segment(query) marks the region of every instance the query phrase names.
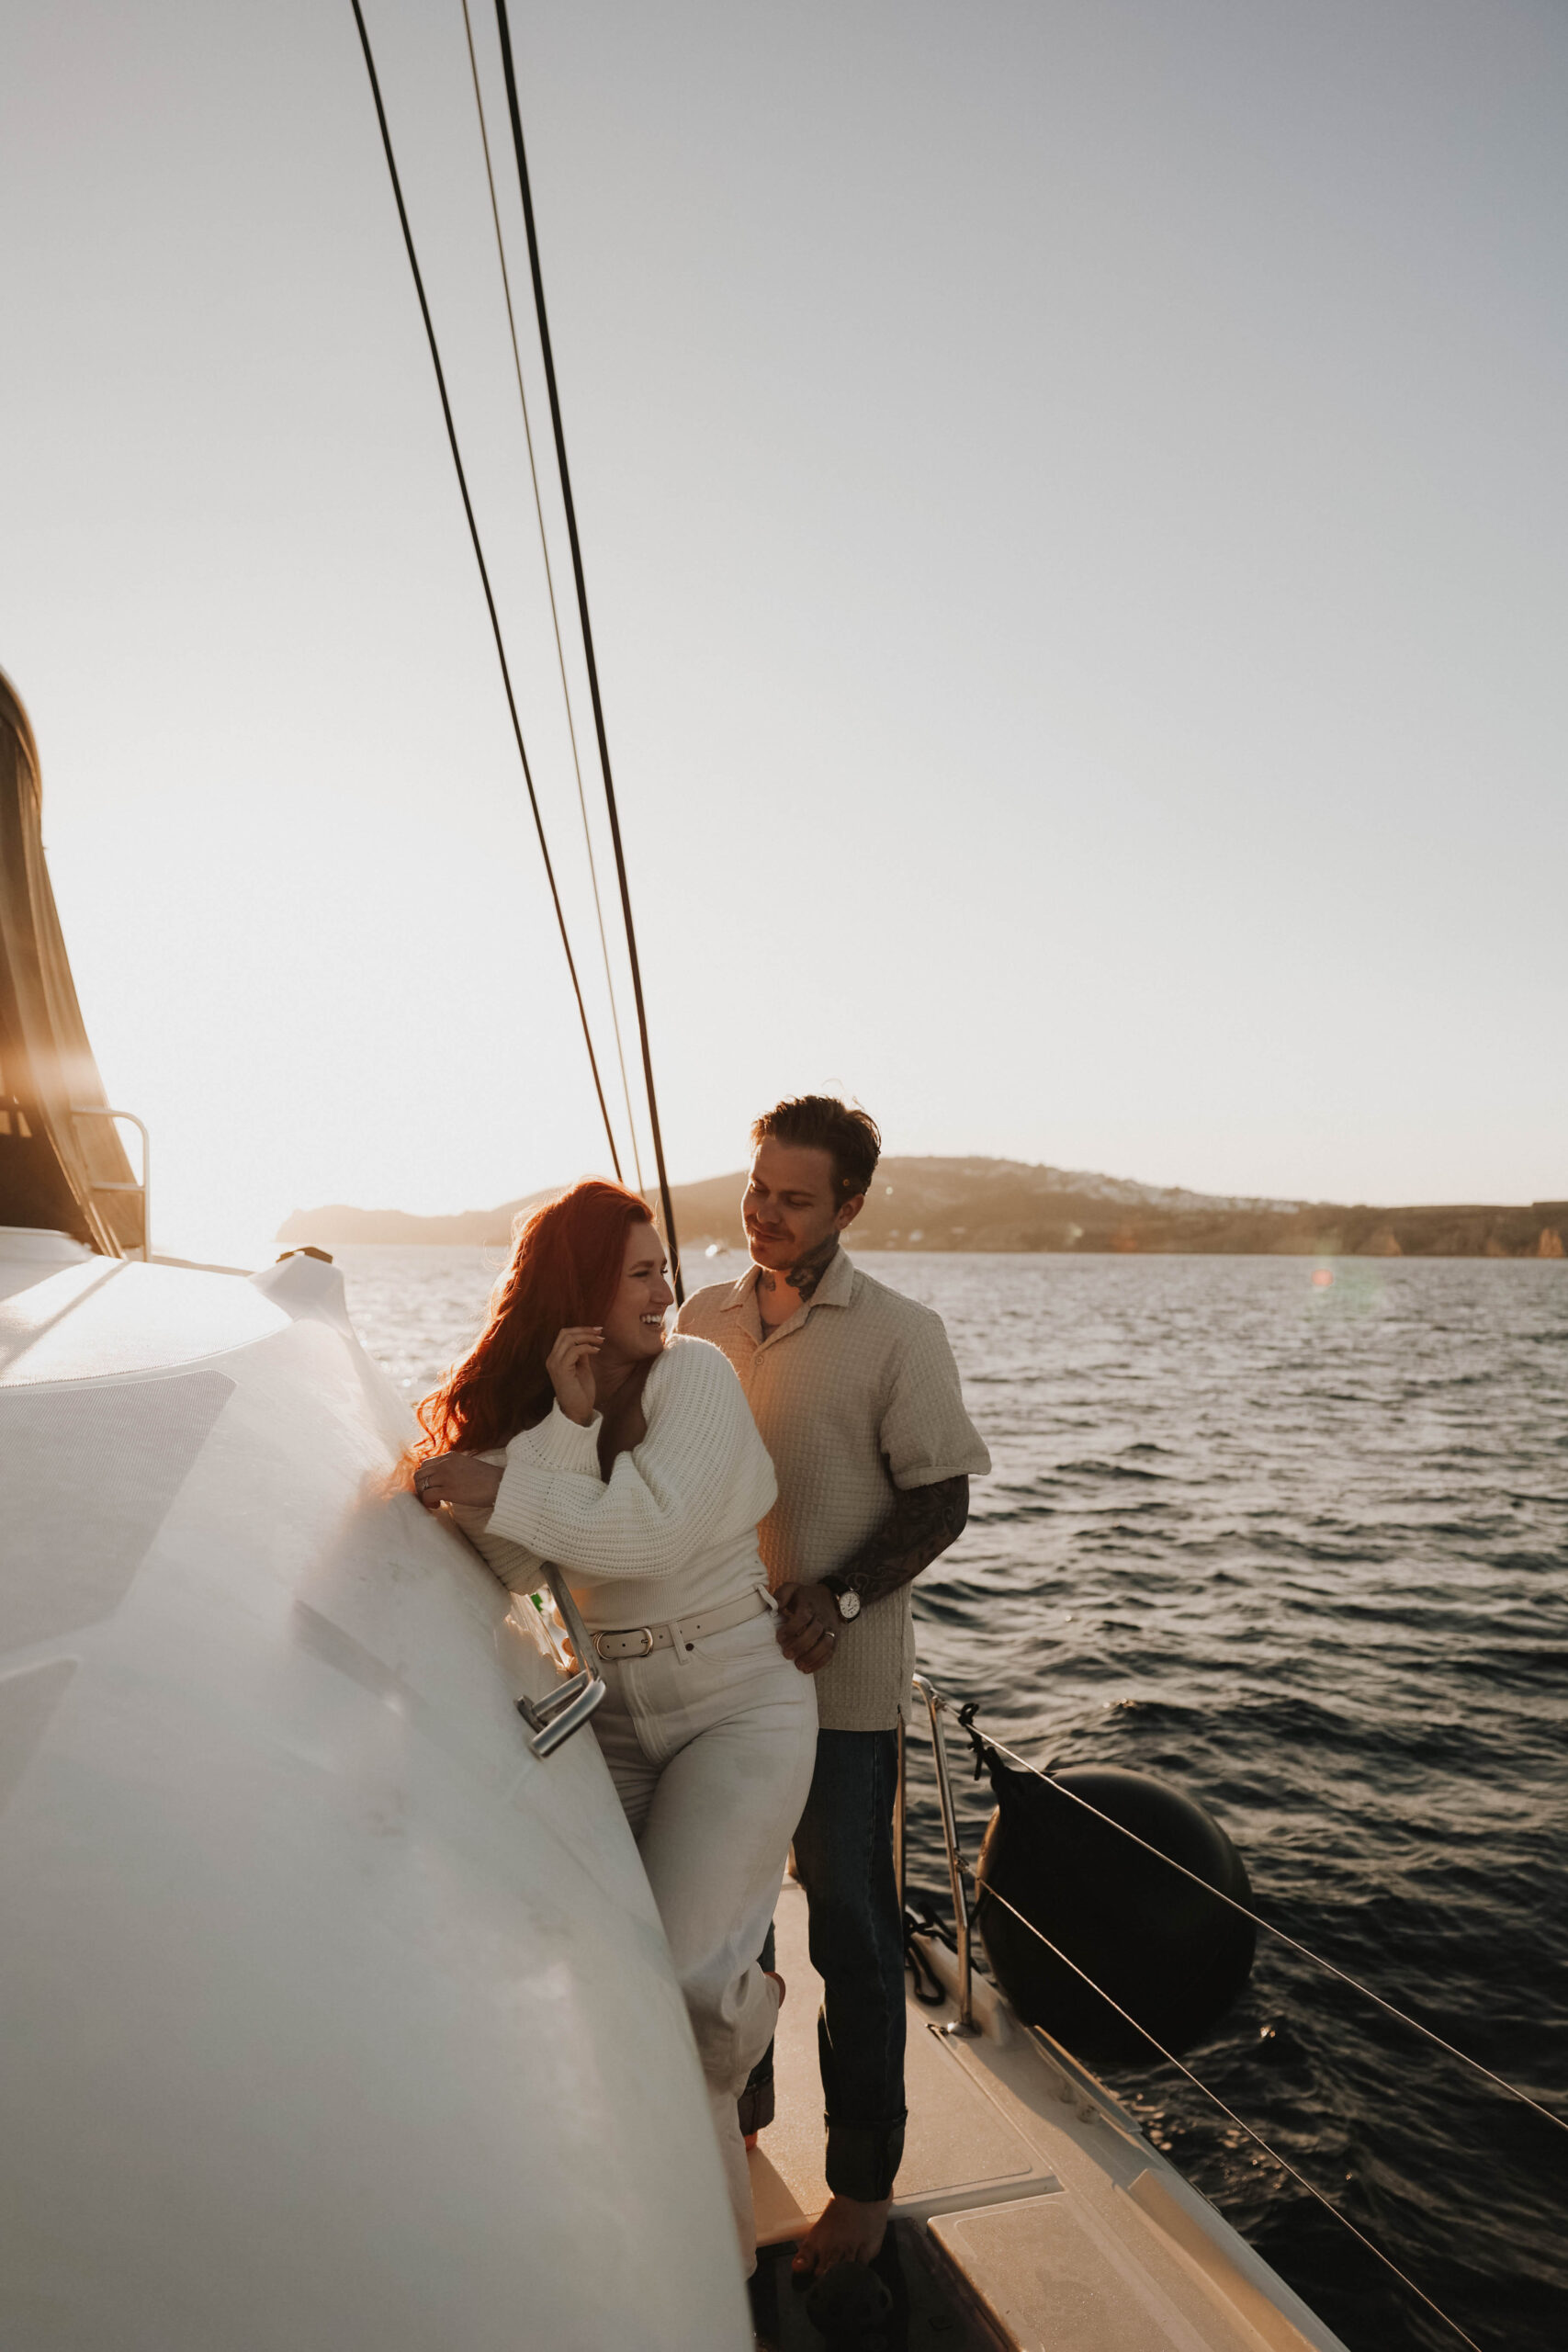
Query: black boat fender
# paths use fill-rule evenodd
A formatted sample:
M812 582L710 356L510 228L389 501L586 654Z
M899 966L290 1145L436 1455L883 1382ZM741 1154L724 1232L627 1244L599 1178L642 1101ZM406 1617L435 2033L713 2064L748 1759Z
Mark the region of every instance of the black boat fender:
M1041 2027L1089 2065L1147 2064L1156 2056L1148 2038L1176 2054L1200 2041L1225 2013L1248 1979L1257 1939L1253 1924L1206 1889L1251 1907L1251 1888L1242 1856L1213 1815L1194 1799L1149 1775L1120 1768L1069 1768L1049 1777L1012 1768L987 1744L982 1753L998 1802L984 1839L977 1874L977 1921L993 1973L1021 2018ZM1186 1867L1202 1884L1169 1867L1163 1855Z

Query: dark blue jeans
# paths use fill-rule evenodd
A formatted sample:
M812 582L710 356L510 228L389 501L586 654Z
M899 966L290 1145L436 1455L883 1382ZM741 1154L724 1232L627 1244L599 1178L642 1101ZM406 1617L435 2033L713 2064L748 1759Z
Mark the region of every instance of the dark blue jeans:
M796 1871L808 1897L810 1958L825 1986L818 2038L827 2123L826 2180L833 2192L868 2201L890 2196L903 2148L905 2119L904 2064L906 2024L903 1928L893 1860L892 1826L897 1776L897 1734L819 1731L814 1781L794 1842Z

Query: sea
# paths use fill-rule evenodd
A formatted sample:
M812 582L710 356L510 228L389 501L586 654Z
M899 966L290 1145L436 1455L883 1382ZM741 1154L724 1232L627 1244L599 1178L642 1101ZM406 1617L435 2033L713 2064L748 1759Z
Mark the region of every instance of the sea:
M1109 1762L1158 1776L1207 1805L1242 1850L1258 1914L1551 2110L1568 2113L1568 1264L1533 1261L860 1254L858 1263L942 1314L994 1470L974 1486L968 1530L915 1588L922 1669L986 1728L1044 1768ZM1488 2352L1562 2352L1568 2344L1568 2135L1268 1933L1247 1986L1220 2027L1184 2059L1203 2089L1163 2063L1106 2075L1153 2139L1357 2352L1477 2345ZM337 1251L360 1336L412 1399L425 1392L479 1327L500 1251L355 1247ZM946 1886L928 1747L910 1736L910 1879ZM975 1855L991 1801L957 1748L961 1838ZM1258 2143L1282 2156L1414 2282L1401 2284ZM686 1268L689 1287L739 1274L740 1259L715 1252Z

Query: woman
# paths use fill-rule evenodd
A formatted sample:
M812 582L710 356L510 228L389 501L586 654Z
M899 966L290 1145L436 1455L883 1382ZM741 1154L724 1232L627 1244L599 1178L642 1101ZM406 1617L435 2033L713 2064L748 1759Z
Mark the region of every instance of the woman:
M756 2259L750 2192L735 2101L772 2036L784 1987L757 1964L816 1759L816 1705L812 1684L782 1657L755 1529L775 1498L774 1474L733 1370L716 1347L662 1329L672 1297L661 1247L643 1201L618 1186L591 1179L536 1213L522 1228L480 1340L418 1412L427 1435L412 1476L426 1509L448 1507L504 1583L520 1592L536 1589L544 1558L565 1570L599 1657L608 1691L592 1723L642 1855L691 2017L749 2270Z

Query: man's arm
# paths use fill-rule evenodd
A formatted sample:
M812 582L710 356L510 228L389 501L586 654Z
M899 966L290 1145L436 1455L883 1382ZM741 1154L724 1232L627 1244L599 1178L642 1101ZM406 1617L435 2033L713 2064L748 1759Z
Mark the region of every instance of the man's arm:
M969 1477L961 1475L896 1492L895 1506L886 1521L834 1573L867 1606L901 1589L953 1544L966 1524L969 1501Z
M967 1521L969 1486L967 1476L958 1476L896 1492L893 1508L879 1528L834 1572L836 1580L858 1593L865 1606L886 1598L908 1584L956 1540ZM807 1672L819 1671L832 1657L840 1621L833 1596L821 1583L781 1585L776 1595L783 1617L777 1635L785 1656Z

